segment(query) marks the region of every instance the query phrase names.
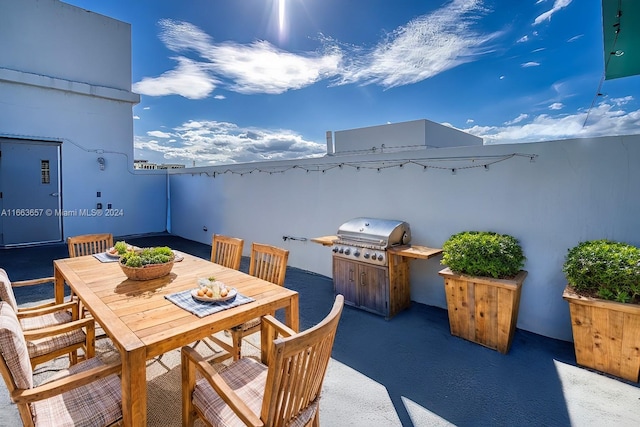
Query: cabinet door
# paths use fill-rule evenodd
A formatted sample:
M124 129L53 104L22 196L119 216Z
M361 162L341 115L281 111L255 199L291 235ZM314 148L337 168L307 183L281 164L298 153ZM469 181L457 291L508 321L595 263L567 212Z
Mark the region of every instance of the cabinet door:
M357 264L334 257L333 262L333 274L334 290L336 294L341 294L345 297L345 302L355 306L359 305L358 303L356 290Z
M388 315L388 269L384 267L373 266L361 264L358 269L358 284L357 289L359 305L370 310L383 315Z

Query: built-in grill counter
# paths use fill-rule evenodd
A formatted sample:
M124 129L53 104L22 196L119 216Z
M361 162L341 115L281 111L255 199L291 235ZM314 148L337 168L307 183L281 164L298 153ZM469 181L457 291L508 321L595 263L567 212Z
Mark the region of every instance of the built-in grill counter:
M442 249L432 248L411 244L411 233L409 224L403 221L361 217L353 219L343 224L338 230L337 235L324 236L310 239L314 242L332 248L333 256L333 281L335 293L344 295L345 303L384 316L388 319L410 305L409 261L413 259L429 259L441 253Z

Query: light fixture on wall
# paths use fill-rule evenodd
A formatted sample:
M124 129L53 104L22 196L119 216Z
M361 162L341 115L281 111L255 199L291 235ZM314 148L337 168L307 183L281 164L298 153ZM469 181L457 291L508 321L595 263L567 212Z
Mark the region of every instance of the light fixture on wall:
M106 162L104 157L98 157L97 160L99 167L101 171L105 170L105 164Z

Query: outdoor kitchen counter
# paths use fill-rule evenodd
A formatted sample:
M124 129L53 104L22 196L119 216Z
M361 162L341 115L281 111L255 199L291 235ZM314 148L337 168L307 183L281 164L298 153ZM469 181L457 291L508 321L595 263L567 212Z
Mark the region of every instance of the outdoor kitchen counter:
M409 258L422 259L428 259L433 257L442 253L442 249L416 245L406 245L387 248L387 252L396 255ZM334 235L324 236L314 238L310 238L312 242L318 243L324 246L332 246L337 239L338 241L338 236Z

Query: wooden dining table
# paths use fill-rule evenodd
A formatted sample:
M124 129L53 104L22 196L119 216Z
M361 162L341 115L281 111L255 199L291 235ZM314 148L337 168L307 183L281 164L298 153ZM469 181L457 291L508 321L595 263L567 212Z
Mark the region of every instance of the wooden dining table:
M111 339L120 352L122 364L122 396L123 422L125 426L147 426L147 412L146 364L147 360L255 318L283 309L285 317L285 323L295 331L299 331L299 301L297 292L188 254L178 253L184 258L179 262L175 262L171 272L166 276L152 280L138 281L128 279L116 262L102 262L92 255L55 260L54 266L56 302L63 302L66 283ZM200 318L170 301L164 297L173 293L196 288L198 279L211 276L237 290L239 294L252 298L254 301L223 310Z

